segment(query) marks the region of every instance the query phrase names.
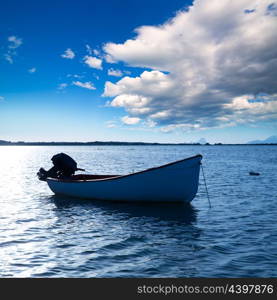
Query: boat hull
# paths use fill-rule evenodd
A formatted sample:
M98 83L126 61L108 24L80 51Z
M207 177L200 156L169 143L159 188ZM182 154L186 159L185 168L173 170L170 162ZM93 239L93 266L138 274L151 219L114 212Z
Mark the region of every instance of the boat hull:
M187 159L132 174L104 179L92 180L64 180L48 178L47 182L51 190L56 194L88 199L106 200L113 201L132 201L165 202L190 202L195 196L198 189L200 165L202 157L201 154Z

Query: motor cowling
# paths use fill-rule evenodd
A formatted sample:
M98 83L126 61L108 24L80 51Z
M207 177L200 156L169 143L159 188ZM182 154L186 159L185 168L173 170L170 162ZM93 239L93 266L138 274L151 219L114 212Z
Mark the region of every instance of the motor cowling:
M39 171L37 174L38 178L43 181L45 181L47 177L56 178L69 177L73 175L74 175L75 171L80 170L84 171L86 170L77 168L77 164L75 160L68 155L64 153L58 153L51 158L52 161L54 166L50 169L47 171L42 168L41 167Z
M67 173L68 174L72 173L71 176L77 169L77 164L75 160L68 155L64 153L61 153L54 155L51 159L53 163L53 164L57 169L59 171L63 173Z

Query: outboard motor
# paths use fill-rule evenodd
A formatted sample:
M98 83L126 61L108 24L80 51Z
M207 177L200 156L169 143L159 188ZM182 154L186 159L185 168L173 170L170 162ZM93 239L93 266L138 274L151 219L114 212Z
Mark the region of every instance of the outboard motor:
M37 174L40 180L45 181L47 177L56 178L64 178L72 176L77 170L86 171L83 169L77 168L77 164L73 158L64 153L60 153L55 155L51 158L51 159L53 163L53 167L47 171L42 168L41 167L39 171Z

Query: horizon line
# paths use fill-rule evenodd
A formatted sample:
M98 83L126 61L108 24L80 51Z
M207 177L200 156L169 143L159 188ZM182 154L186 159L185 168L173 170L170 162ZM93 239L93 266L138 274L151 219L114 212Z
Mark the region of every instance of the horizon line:
M94 144L110 145L114 144L121 145L131 145L129 144L138 145L205 145L259 145L277 145L277 143L223 143L219 142L213 143L205 142L207 143L191 142L185 142L181 143L181 142L176 143L170 142L153 142L131 141L88 141L84 142L78 141L73 141L75 142L70 141L66 142L67 141L40 141L36 142L32 141L12 141L0 140L0 146L11 145L96 145Z

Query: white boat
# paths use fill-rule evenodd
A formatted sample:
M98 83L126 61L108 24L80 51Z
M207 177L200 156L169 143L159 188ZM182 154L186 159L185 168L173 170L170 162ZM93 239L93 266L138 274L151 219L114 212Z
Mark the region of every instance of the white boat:
M90 175L82 174L73 176L68 179L48 178L46 180L51 190L56 194L79 198L103 200L118 201L138 201L161 202L190 202L196 195L198 189L200 166L202 157L200 154L195 156L170 163L164 165L125 175Z

